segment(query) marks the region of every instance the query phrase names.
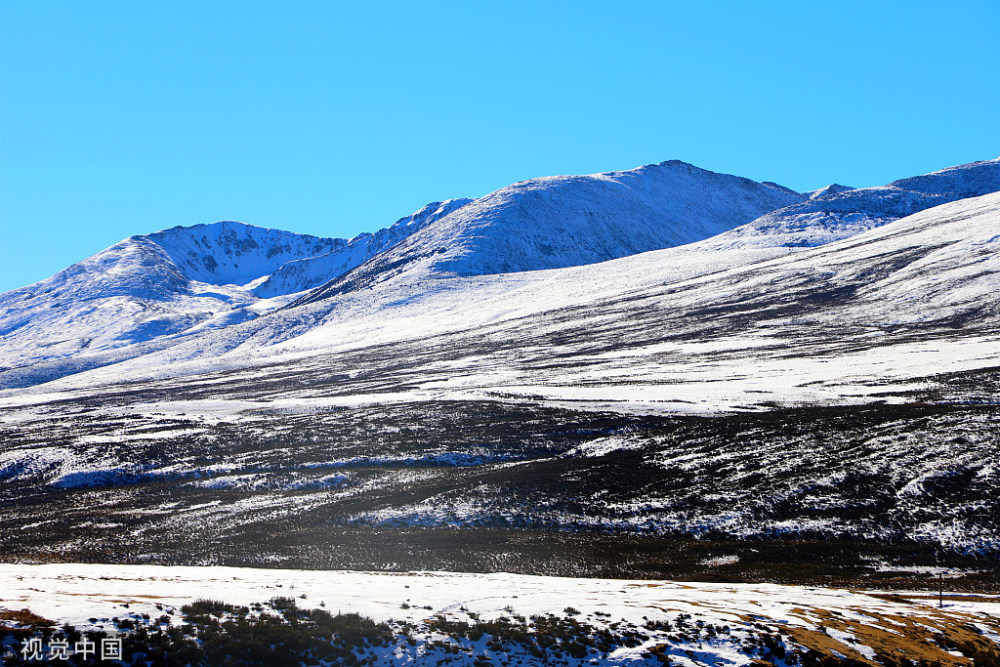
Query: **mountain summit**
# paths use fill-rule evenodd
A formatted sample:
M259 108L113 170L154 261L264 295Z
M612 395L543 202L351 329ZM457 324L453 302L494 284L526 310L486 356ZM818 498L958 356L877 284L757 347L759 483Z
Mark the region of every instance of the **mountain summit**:
M291 260L324 253L348 243L341 239L321 238L227 221L186 227L176 227L151 234L132 236L38 283L0 295L0 342L4 346L4 365L15 366L64 357L86 356L99 352L171 337L190 331L226 326L258 316L249 307L259 300L247 288Z
M402 243L311 294L309 301L388 280L413 281L436 275L474 276L579 266L702 240L747 223L770 211L803 201L805 196L773 183L759 183L745 178L711 172L677 160L627 170L581 176L557 176L532 179L510 185L471 202L406 238Z

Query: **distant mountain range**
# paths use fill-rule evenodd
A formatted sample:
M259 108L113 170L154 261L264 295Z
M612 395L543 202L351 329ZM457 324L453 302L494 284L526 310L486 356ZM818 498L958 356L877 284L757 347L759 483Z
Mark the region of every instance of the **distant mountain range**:
M627 171L581 176L539 178L517 183L480 198L434 202L382 230L350 239L321 238L229 222L175 228L127 239L36 284L0 295L0 349L4 349L0 386L25 386L145 354L253 320L284 306L323 303L351 293L399 291L418 299L429 281L582 266L702 241L702 250L741 249L769 250L815 246L854 235L936 205L1000 190L1000 160L967 164L873 188L856 189L834 185L802 195L777 185L709 172L676 160ZM302 332L299 320L280 339ZM206 349L219 348L209 340Z

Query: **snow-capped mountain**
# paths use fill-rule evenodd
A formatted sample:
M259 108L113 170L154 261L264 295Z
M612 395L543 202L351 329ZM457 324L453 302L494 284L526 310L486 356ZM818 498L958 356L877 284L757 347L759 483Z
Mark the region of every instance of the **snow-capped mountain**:
M701 243L645 253L603 263L536 272L443 278L418 285L382 283L369 290L351 291L197 337L157 353L90 374L88 382L107 382L123 375L138 380L279 364L281 377L297 373L311 377L314 362L326 373L353 350L379 349L379 367L393 370L364 388L363 393L394 386L404 376L409 387L434 388L454 398L502 392L569 400L611 401L711 411L770 402L839 401L868 395L867 385L876 373L883 388L926 374L990 367L1000 349L991 332L998 328L1000 283L1000 194L994 193L936 207L852 237L811 249L708 249ZM694 393L702 404L685 407ZM255 389L262 398L267 393L263 382Z
M130 237L38 283L0 295L0 343L4 350L4 365L8 368L45 360L90 355L127 346L165 339L182 333L219 327L253 318L258 314L248 307L259 300L247 288L291 260L315 256L345 245L345 241L259 228L233 221L176 228L147 235Z
M675 161L628 171L580 177L554 177L522 182L476 200L458 199L432 203L380 231L349 239L320 238L230 222L174 228L153 234L131 237L39 283L0 296L0 339L14 384L30 383L148 353L194 335L248 321L288 302L283 297L328 284L361 286L359 276L366 276L367 283L388 280L404 268L437 263L436 271L466 275L585 264L702 239L803 197L782 187L712 173Z
M751 221L769 211L803 201L804 196L778 185L712 172L675 160L629 170L582 176L561 176L530 179L495 191L464 206L405 239L395 247L308 296L308 301L390 280L413 282L440 275L476 276L584 265L702 240Z
M715 247L804 247L815 246L848 237L938 205L1000 190L1000 158L952 167L928 174L898 180L885 186L856 189L835 184L808 193L808 200L763 215L751 224L721 235L713 241Z
M212 359L237 351L248 358L275 345L320 351L335 341L342 345L429 335L606 299L772 260L888 223L916 210L1000 188L1000 159L955 167L875 188L853 189L832 185L807 197L775 185L705 171L678 161L592 176L539 178L518 183L475 200L436 202L378 232L348 240L311 237L229 223L173 229L128 239L40 283L0 296L0 336L6 369L0 370L0 382L7 387L25 386L141 356L127 367L169 369L179 360ZM717 285L701 298L710 303L721 294Z
M220 222L213 224L172 228L143 237L133 237L122 243L139 241L157 245L187 279L214 285L234 285L246 287L278 270L288 262L321 255L346 246L348 242L344 239L322 238L271 229L266 229L235 222ZM100 254L114 254L117 245Z

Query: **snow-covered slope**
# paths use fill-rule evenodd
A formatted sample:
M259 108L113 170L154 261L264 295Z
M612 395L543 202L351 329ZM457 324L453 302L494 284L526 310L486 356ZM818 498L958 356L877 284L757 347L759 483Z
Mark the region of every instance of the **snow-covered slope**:
M415 232L469 203L472 199L453 199L442 202L433 202L414 213L399 220L391 226L372 233L362 234L326 253L288 262L252 290L255 295L266 298L294 293L313 288L346 273L383 251L392 247Z
M426 225L469 202L461 199L434 203L384 229L349 239L323 238L229 222L173 228L151 234L130 237L38 283L0 295L0 345L4 351L3 367L23 369L15 373L24 378L46 379L146 353L167 346L178 336L196 334L249 320L284 303L281 297L311 289L353 268Z
M385 229L348 240L307 236L231 222L173 228L149 235L131 237L41 282L0 296L0 339L9 381L16 385L30 384L152 352L211 330L239 324L288 303L285 297L328 283L357 285L359 275L377 283L397 274L403 265L440 263L438 270L466 275L583 264L702 239L803 197L780 187L707 172L676 161L628 171L581 177L552 177L520 183L477 200L455 199L430 204Z
M632 337L636 327L664 328L664 321L639 322L625 303L662 292L655 302L666 312L684 312L680 294L695 295L704 308L740 311L764 297L772 302L816 304L816 293L829 293L833 270L820 274L811 263L829 254L813 246L898 219L903 212L1000 188L1000 159L952 168L873 189L849 190L831 186L811 200L777 186L709 172L676 161L594 176L533 179L477 199L434 203L378 233L350 240L318 239L224 223L131 238L36 285L0 296L0 337L6 369L0 371L0 386L22 387L138 357L108 372L166 376L201 368L205 359L241 367L270 362L274 354L315 354L525 321L546 331L553 312L576 338L609 312L617 312L624 329L595 328L620 341ZM930 255L922 262L942 269L934 276L920 268L881 274L864 264L854 270L883 278L841 288L860 298L877 285L907 298L885 299L872 310L877 318L891 312L899 321L918 322L970 316L992 317L990 243L985 235L970 246L968 255ZM973 228L937 223L953 235L947 246L959 248ZM857 237L886 255L902 252L885 237ZM289 307L274 311L328 276L334 278ZM993 224L990 211L966 216ZM690 322L670 320L676 331L690 330ZM923 240L906 236L907 242L922 248ZM743 285L759 285L756 293L742 290ZM643 248L677 247L642 253ZM509 342L514 351L521 332Z
M470 203L412 235L396 247L309 295L310 301L389 280L413 282L439 275L475 276L584 265L698 241L749 222L767 212L802 201L804 196L772 183L758 183L745 178L713 173L676 160L630 170L583 176L561 176L532 179L503 188Z
M245 286L276 271L287 262L320 255L345 246L348 242L342 239L322 238L227 221L211 224L187 227L179 226L137 238L160 247L170 260L188 279L215 285L234 285Z
M434 343L467 350L465 359L428 372L419 386L479 391L500 390L562 398L664 401L677 408L696 396L708 409L762 403L855 400L874 390L867 386L995 365L1000 343L1000 194L995 193L939 206L859 235L820 247L768 259L768 250L706 251L697 244L645 254L591 266L485 281L467 279L416 302L388 301L372 318L340 317L334 309L330 322L284 344L287 349L319 349L332 341L371 344L379 341L454 331L458 340ZM485 346L489 354L470 353Z
M750 224L719 236L715 241L715 247L811 247L844 238L941 204L1000 190L1000 158L977 162L952 167L924 175L898 180L886 186L855 189L835 184L808 193L808 200L764 215Z
M283 311L192 339L166 350L50 386L69 388L128 379L158 378L182 383L185 375L258 368L279 364L281 378L301 374L303 388L322 381L312 370L317 363L324 377L345 358L341 373L352 373L348 356L377 348L377 361L361 380L340 385L336 393L396 392L401 401L419 396L480 397L496 392L569 399L689 409L722 409L771 403L864 401L879 383L902 389L914 378L990 367L1000 352L1000 235L1000 193L939 206L848 239L789 253L789 248L706 249L708 241L581 267L513 274L439 278L414 286L388 283ZM252 371L261 399L268 393L259 370ZM297 401L282 383L277 385L281 400ZM324 393L319 385L306 393Z
M291 260L322 254L347 242L339 239L328 239L256 227L234 222L221 222L216 224L177 227L148 235L130 237L38 283L0 295L0 337L4 366L13 367L40 361L88 355L171 337L187 331L222 327L256 317L256 313L247 307L259 300L245 288Z

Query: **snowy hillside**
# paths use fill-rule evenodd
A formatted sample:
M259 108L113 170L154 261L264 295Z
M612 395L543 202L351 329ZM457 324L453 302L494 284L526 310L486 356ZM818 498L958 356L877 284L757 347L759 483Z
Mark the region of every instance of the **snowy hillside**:
M287 262L320 255L345 246L347 242L343 239L321 238L271 229L266 229L235 222L220 222L214 224L172 228L140 238L159 246L169 258L188 279L214 285L234 285L245 286L273 273Z
M347 242L260 228L233 222L174 228L144 236L133 236L40 282L0 295L0 344L3 350L3 365L9 368L48 360L72 358L71 364L88 365L84 358L133 345L143 346L132 354L147 350L148 345L183 333L222 327L258 316L250 306L259 300L245 288L290 260L327 252Z
M246 322L289 302L287 297L328 282L339 287L392 278L404 267L411 269L445 260L437 269L469 274L581 264L699 240L803 197L780 187L707 172L676 161L629 171L582 177L551 177L515 184L478 200L456 199L431 204L387 228L348 240L313 237L229 222L175 228L125 240L41 282L0 296L0 343L4 351L4 386L29 385L153 352L214 330ZM410 289L423 273L408 271ZM322 289L310 299L320 298L327 290Z
M608 259L697 242L662 266L641 267L646 259L609 267L596 282L588 279L589 272L565 274L594 294L636 286L648 277L663 281L766 259L849 236L936 204L1000 189L1000 159L955 167L876 188L854 189L834 185L808 194L810 199L774 185L708 172L677 161L591 176L538 178L513 185L476 200L459 199L433 203L383 230L351 239L323 239L228 222L173 229L128 239L37 284L0 296L0 343L4 350L3 385L24 386L181 345L194 352L179 351L168 358L213 355L240 345L272 344L300 336L323 321L378 317L365 303L426 303L439 289L468 289L477 282L441 283L446 276L515 275L517 271L588 265ZM235 327L281 306L312 287L316 289L297 303L326 303L322 308L298 309L291 318L282 314L253 326ZM566 294L531 295L529 290L513 309L505 303L496 313L533 312ZM486 314L493 306L471 294L464 307ZM345 296L366 287L354 300Z
M898 180L886 186L855 189L835 184L809 193L809 200L766 214L751 224L721 235L715 241L716 247L810 247L844 238L935 206L957 200L1000 191L1000 158L947 168L929 174Z
M523 182L473 201L459 200L431 204L387 229L347 241L306 237L230 223L169 230L145 237L133 237L38 284L0 296L0 320L6 370L0 371L0 382L7 387L25 386L137 357L136 361L114 368L111 375L185 372L201 367L197 359L222 359L237 366L262 362L277 353L319 353L345 347L417 338L595 304L623 302L647 292L690 293L692 288L662 287L708 275L697 299L706 304L765 298L816 303L816 294L802 293L803 288L824 291L830 275L818 273L810 247L895 219L903 211L999 187L1000 159L956 167L877 188L850 190L834 187L808 201L779 187L711 173L675 161L633 170L585 177L556 177ZM982 249L934 265L943 270L932 279L935 304L952 308L968 292L948 282L962 272L954 266L991 257ZM890 273L880 283L849 288L856 298L908 276L893 292L927 296L928 274L920 269ZM912 307L920 298L880 303L873 313L899 313L900 322L944 318L941 308ZM730 285L758 284L764 260L781 261L794 279L769 284L758 293L729 294ZM791 199L802 202L766 214L743 226L703 240L704 235ZM597 256L632 252L648 244L670 245L694 239L695 243L595 264ZM299 301L300 306L257 317L285 304L299 292L332 275L336 278ZM542 267L566 262L582 264L557 270L496 273L512 266ZM977 277L974 298L990 300L991 272ZM828 277L802 286L802 273ZM591 326L582 310L571 327ZM205 280L248 282L231 286L199 282Z
M382 229L372 234L363 234L326 253L288 262L252 290L255 295L266 298L295 293L316 287L351 270L385 250L389 249L410 235L469 203L471 199L452 199L444 202L433 202L416 212L399 220L390 227Z
M713 240L580 267L515 274L440 279L416 285L388 283L280 312L194 339L164 351L85 376L85 382L122 377L170 377L302 358L307 367L308 357L389 344L421 345L420 340L435 341L430 349L455 357L447 364L418 365L427 353L401 352L418 385L459 397L501 391L562 398L612 400L693 410L689 396L697 393L702 410L769 402L861 399L874 373L881 381L991 365L998 347L992 337L976 338L972 333L997 327L1000 193L942 205L848 239L792 252L785 248L713 249ZM923 338L933 339L933 350L917 356ZM958 336L954 324L963 323L970 333ZM870 350L879 345L876 373Z
M533 179L505 187L470 203L406 239L396 247L309 296L310 301L389 280L413 282L440 275L477 276L584 265L698 241L749 222L769 211L802 201L805 197L780 186L712 172L676 160L630 170L583 176L562 176Z

